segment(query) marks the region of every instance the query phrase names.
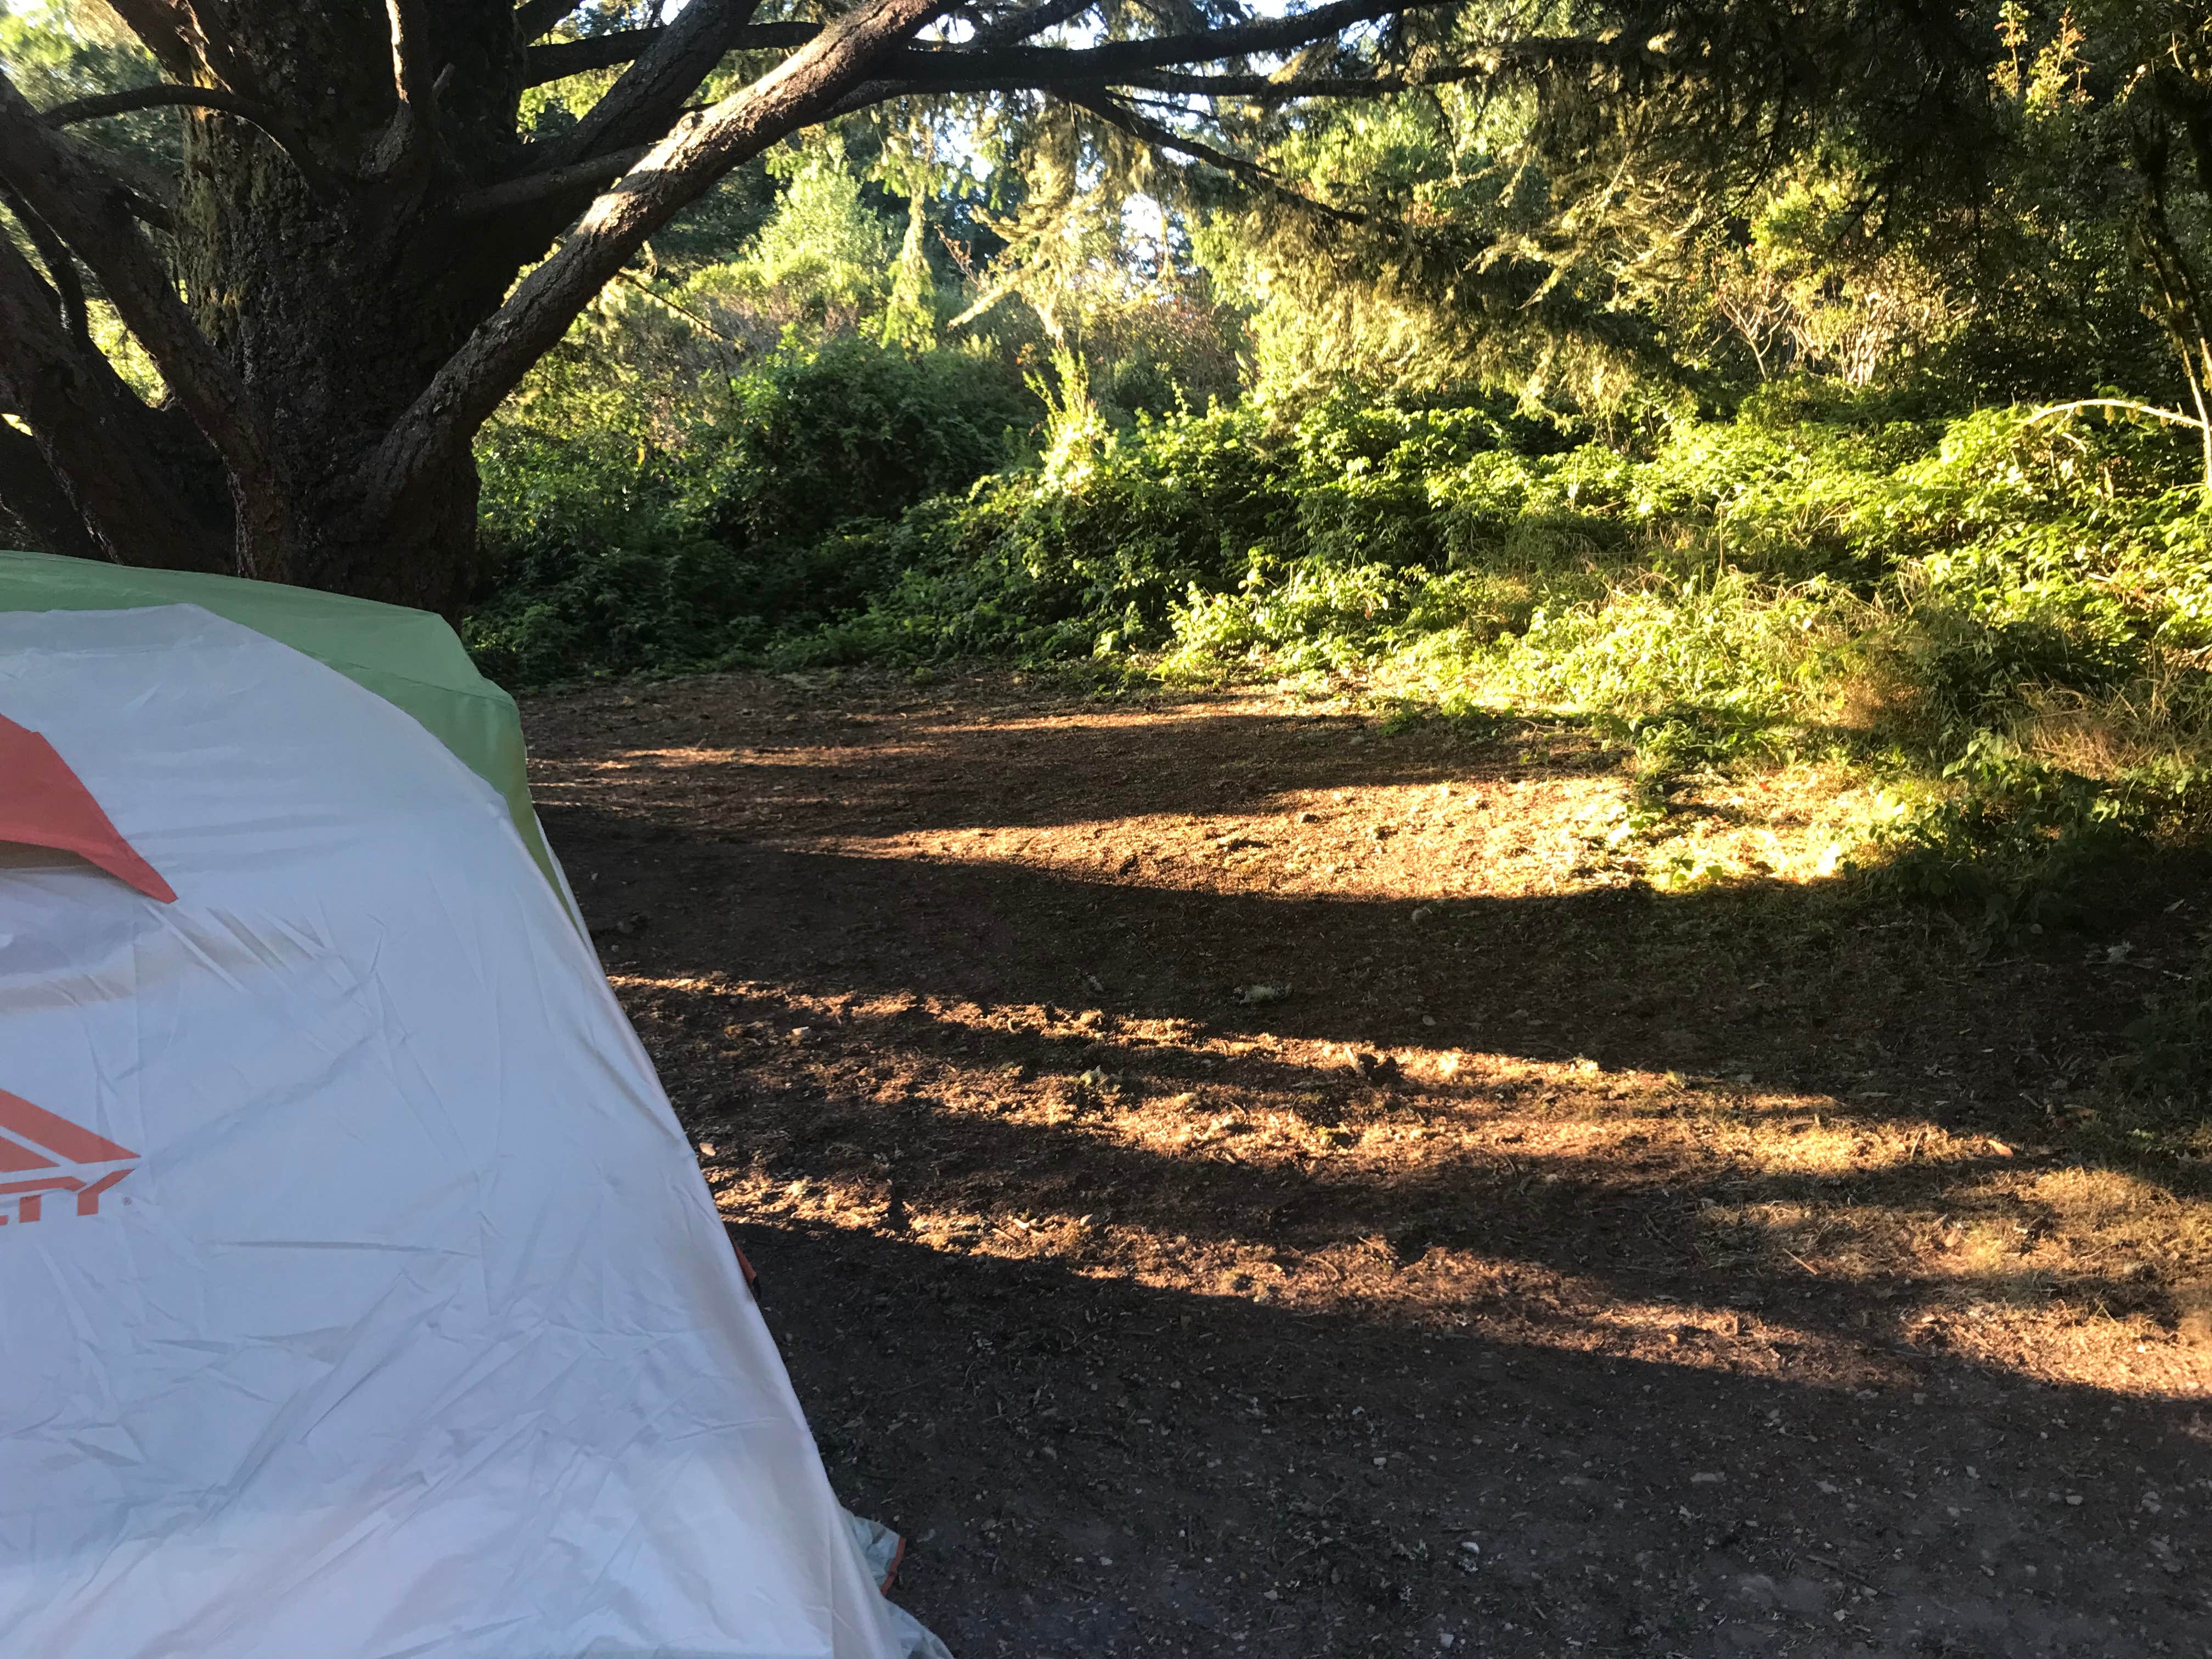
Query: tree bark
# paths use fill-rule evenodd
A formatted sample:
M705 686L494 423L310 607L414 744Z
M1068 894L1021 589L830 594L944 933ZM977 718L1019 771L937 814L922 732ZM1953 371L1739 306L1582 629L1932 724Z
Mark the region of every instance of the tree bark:
M0 236L0 406L31 428L27 437L11 429L4 497L20 521L36 532L46 550L98 554L119 562L222 570L228 566L233 529L220 501L220 470L210 450L137 398L97 352L71 337L63 322L52 292L6 238ZM54 494L58 489L78 519L73 537L55 525ZM182 482L196 475L204 488L196 496Z
M104 556L103 550L89 533L77 507L33 439L4 422L0 422L0 546L18 547L70 556L98 559Z
M382 175L326 196L262 134L219 112L194 111L185 118L185 186L179 204L180 268L194 321L227 361L238 365L247 396L264 410L290 528L289 580L448 612L464 604L476 581L477 472L465 448L427 473L404 509L374 519L363 514L352 471L501 298L523 255L510 240L453 243L423 209L466 153L496 153L489 135L512 133L521 58L506 14L478 8L475 32L436 26L469 21L471 8L440 8L406 48L422 61L407 100L400 100L391 25L372 9L301 6L289 0L234 0L233 29L256 46L250 61L257 97L292 111L303 143L330 161ZM433 64L461 65L442 95L432 93ZM331 86L333 65L349 72Z

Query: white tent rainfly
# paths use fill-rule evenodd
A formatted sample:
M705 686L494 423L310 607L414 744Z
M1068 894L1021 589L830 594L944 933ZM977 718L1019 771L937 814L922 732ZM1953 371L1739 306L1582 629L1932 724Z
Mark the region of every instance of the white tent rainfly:
M472 671L450 629L422 613L252 584L0 553L0 1296L9 1356L0 1378L0 1652L11 1659L917 1659L945 1650L880 1592L888 1537L844 1514L680 1126L606 984L527 804L514 704Z

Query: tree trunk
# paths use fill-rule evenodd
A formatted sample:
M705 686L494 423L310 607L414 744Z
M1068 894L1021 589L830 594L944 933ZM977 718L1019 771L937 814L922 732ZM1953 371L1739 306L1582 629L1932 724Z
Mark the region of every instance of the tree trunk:
M478 478L467 448L420 477L399 501L371 509L359 485L359 468L478 324L496 308L514 266L474 270L428 267L366 228L345 226L345 214L308 201L295 173L264 143L234 131L204 136L194 148L237 152L185 201L194 256L186 270L188 293L198 319L266 411L293 538L289 580L308 586L449 612L465 601L479 574L475 550Z
M2162 301L2157 314L2173 347L2197 413L2203 446L2203 483L2208 495L2212 495L2212 300L2171 219L2168 203L2170 137L2163 130L2137 136L2135 160L2144 186L2144 203L2136 232Z
M423 204L453 167L447 145L492 158L511 149L523 59L509 15L488 7L435 7L427 51L453 70L435 114L442 135L396 143L392 46L378 8L297 6L296 0L243 0L232 7L234 39L252 45L244 72L259 100L290 111L306 143L325 156L366 155L389 169L376 190L318 190L291 156L252 127L221 112L195 111L186 118L185 187L179 205L179 266L192 316L266 415L292 539L289 580L450 613L465 602L482 575L475 548L478 480L467 449L416 480L404 499L369 512L357 481L359 466L501 301L528 250L511 222L471 233L445 222ZM537 228L538 247L557 229L557 221Z
M106 551L91 536L64 485L33 439L0 422L0 547L27 547L32 550L76 557L100 558Z
M0 483L14 515L46 550L173 568L220 569L228 562L232 532L214 453L185 421L147 407L88 342L73 336L52 302L55 296L11 243L0 237L0 331L11 343L6 362L0 363L0 404L30 425L30 437L7 429L10 443ZM73 531L57 513L58 500L76 520Z

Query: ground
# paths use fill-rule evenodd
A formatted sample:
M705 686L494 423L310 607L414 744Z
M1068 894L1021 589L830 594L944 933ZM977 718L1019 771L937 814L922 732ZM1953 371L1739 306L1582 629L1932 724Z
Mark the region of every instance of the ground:
M1356 702L1267 690L1105 700L996 674L941 682L734 676L539 698L527 708L542 816L744 1251L841 1495L911 1539L897 1594L965 1659L1054 1655L2118 1655L2212 1653L2212 1210L2186 1169L2093 1158L2075 1127L2121 1028L2196 955L2212 911L2201 871L2116 876L2071 925L1989 943L1937 912L1861 901L1807 855L1833 781L1803 768L1694 789L1678 802L1667 872L1623 823L1621 758L1564 727L1386 723Z

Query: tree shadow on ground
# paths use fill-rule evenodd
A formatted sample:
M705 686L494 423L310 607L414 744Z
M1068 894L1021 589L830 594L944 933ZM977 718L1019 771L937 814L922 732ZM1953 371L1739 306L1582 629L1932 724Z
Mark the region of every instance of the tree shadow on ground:
M1007 1655L1431 1652L1448 1634L1462 1650L1501 1654L2130 1654L2191 1650L2204 1609L2197 1536L2212 1491L2212 1422L2202 1411L2054 1389L1939 1358L1893 1386L1850 1390L1492 1339L1482 1328L1434 1329L1149 1288L1042 1264L948 1255L860 1231L741 1228L767 1271L763 1297L848 1501L890 1517L914 1541L901 1595L967 1659Z
M1119 822L1131 816L1267 811L1273 801L1317 789L1373 789L1455 781L1482 784L1584 775L1616 766L1620 755L1579 732L1532 721L1506 742L1445 725L1403 742L1372 736L1370 724L1344 714L1267 716L1232 711L1152 717L1112 708L1000 718L959 709L771 726L738 739L715 726L643 717L620 723L621 750L574 770L557 760L539 768L540 809L558 811L577 798L640 826L739 836L756 827L800 832L818 815L853 826L922 830L977 827L1026 828Z
M1188 1051L1141 1048L1110 1054L1111 1038L1038 1060L1032 1044L1013 1033L977 1048L965 1042L969 1028L908 1018L846 1018L836 1039L844 1050L898 1064L908 1076L950 1045L964 1103L996 1091L1002 1115L959 1110L957 1137L939 1140L946 1103L927 1088L908 1088L901 1099L830 1085L765 1155L775 1180L830 1184L862 1207L885 1201L905 1167L906 1190L932 1193L985 1224L1042 1231L1073 1221L1172 1237L1190 1249L1209 1242L1310 1256L1341 1249L1380 1254L1392 1273L1450 1273L1445 1256L1480 1257L1483 1270L1448 1287L1424 1289L1458 1304L1513 1301L1510 1263L1577 1279L1590 1296L1722 1308L1787 1307L1831 1332L1854 1320L1891 1337L1926 1306L2025 1295L2106 1310L2164 1308L2158 1285L2136 1272L2008 1273L2001 1261L1936 1273L1824 1278L1735 1217L1818 1206L1849 1213L1863 1224L1957 1207L1954 1194L2021 1161L1991 1152L1844 1168L1750 1168L1653 1144L1654 1115L1577 1116L1576 1127L1597 1130L1562 1147L1497 1132L1515 1123L1541 1129L1555 1120L1535 1090L1454 1081L1318 1109L1303 1090L1289 1095L1334 1123L1363 1116L1420 1130L1446 1144L1413 1163L1332 1158L1297 1146L1278 1156L1249 1140L1148 1143L1142 1118L1166 1116L1172 1122L1178 1087L1211 1082ZM1019 1094L1061 1081L1079 1085L1103 1058L1118 1073L1117 1101L1148 1054L1158 1062L1144 1078L1171 1109L1150 1115L1140 1095L1053 1122L1019 1111ZM718 1172L739 1170L759 1150L747 1133L757 1104L742 1085L687 1102L689 1115L717 1146ZM1274 1076L1243 1081L1241 1116L1265 1113L1268 1089L1304 1069L1270 1062ZM720 1027L727 1011L711 992L677 994L702 1005L689 1012L702 1028ZM1767 1111L1764 1125L1785 1140L1813 1112ZM2030 1201L1999 1211L2035 1231L2053 1218ZM655 1030L678 1030L684 1009L664 1001L656 1010ZM1449 1144L1452 1127L1479 1121L1491 1133L1457 1146ZM1662 1109L1694 1115L1707 1107L1695 1095ZM1747 1121L1723 1097L1719 1111L1739 1124Z
M2094 927L2011 944L1996 957L1961 950L1957 931L1929 910L1851 908L1829 892L1772 882L1676 896L1624 888L1514 898L1289 896L1090 881L1015 866L823 854L677 839L656 842L647 862L627 855L620 828L601 815L571 808L548 815L549 828L580 865L628 864L616 891L581 890L595 922L616 913L652 928L651 944L600 928L611 968L648 963L658 974L732 972L815 995L917 994L995 1004L1094 1006L1131 1018L1192 1019L1217 1032L1304 1038L1378 1048L1452 1046L1548 1060L1586 1057L1605 1066L1719 1074L1856 1097L1869 1109L1902 1091L1960 1119L2021 1125L2021 1097L2076 1080L2137 1013L2161 957L2186 961L2197 917L2172 909L2172 872L2106 893ZM2122 965L2086 960L2120 934L2145 940ZM1255 982L1289 986L1288 999L1255 1007L1237 1000Z
M1981 947L1935 913L1845 902L1835 889L1770 881L1698 891L1281 893L1221 871L1084 875L1068 861L960 855L919 832L1281 812L1311 791L1568 783L1611 763L1593 744L1530 730L1486 745L1430 728L1385 743L1372 729L1241 712L905 709L898 692L856 710L738 682L677 690L646 711L586 700L550 763L544 816L623 995L744 1241L836 1480L915 1537L908 1595L962 1655L1407 1652L1495 1653L2053 1655L2194 1650L2201 1622L2212 1427L2203 1403L2127 1381L2136 1338L2178 1350L2181 1285L2116 1246L2057 1273L2021 1266L2075 1187L2129 1224L2194 1188L2172 1168L2118 1176L2073 1148L2059 1119L2149 988L2195 957L2201 872L2124 871L2084 908L2085 927ZM2104 1389L2032 1381L2045 1356L1985 1333L2087 1344Z

